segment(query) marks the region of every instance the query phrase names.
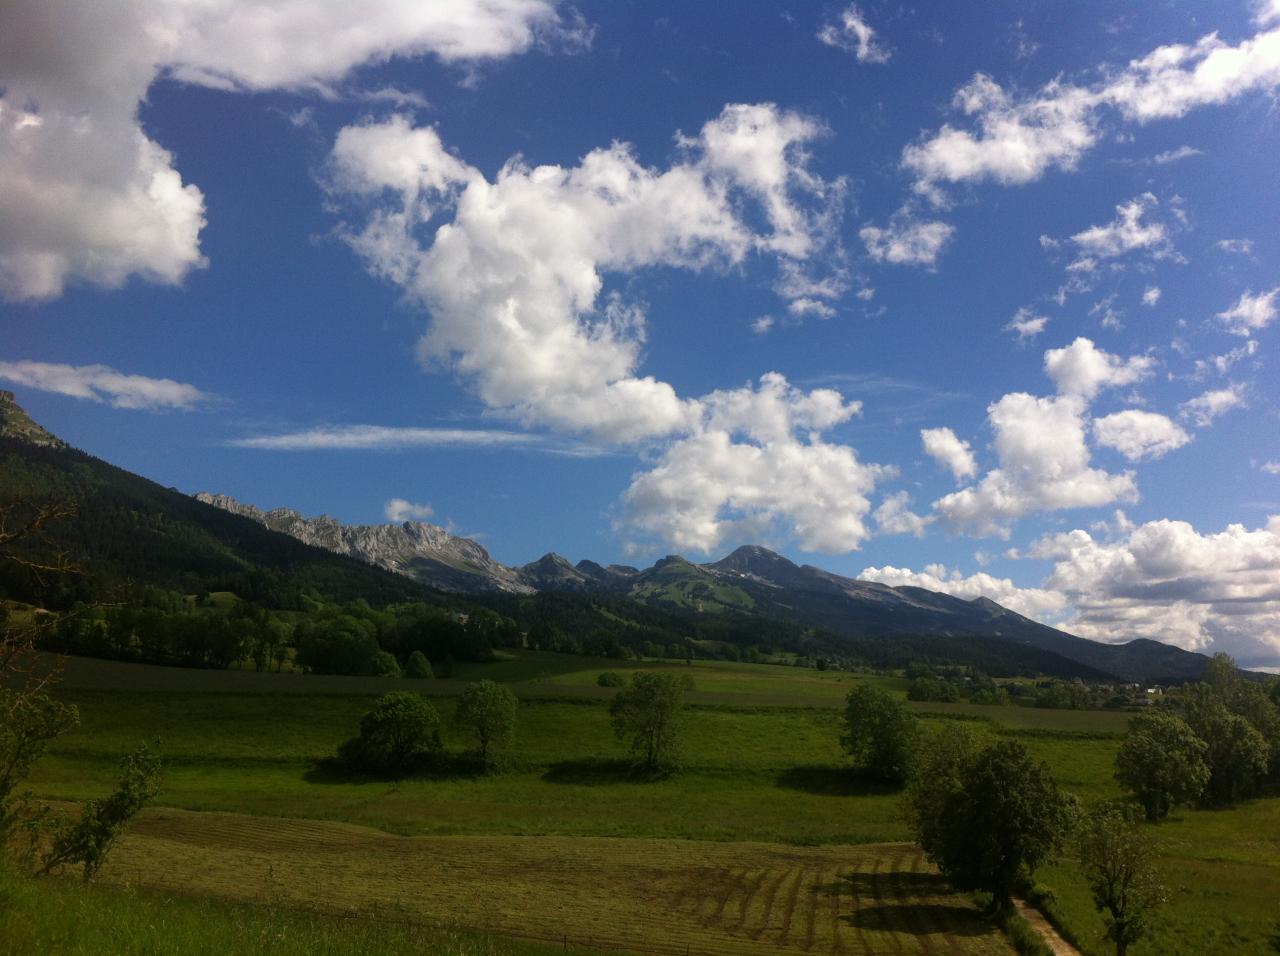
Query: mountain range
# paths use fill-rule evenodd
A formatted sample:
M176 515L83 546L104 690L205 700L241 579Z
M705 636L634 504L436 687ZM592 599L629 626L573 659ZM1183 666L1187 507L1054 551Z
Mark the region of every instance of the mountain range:
M983 597L965 599L916 587L896 587L844 577L810 565L799 565L762 546L745 545L715 563L699 564L671 554L647 569L582 560L575 564L552 552L524 566L510 567L497 563L479 543L425 522L347 526L326 515L310 519L291 509L263 510L222 495L198 493L197 500L253 519L273 530L410 577L428 587L471 595L564 592L619 596L669 610L697 615L753 616L817 627L849 638L911 636L993 638L1048 652L1087 668L1092 675L1175 680L1199 676L1206 658L1145 638L1114 646L1082 639L1030 619Z
M717 561L700 565L673 554L645 569L583 561L574 564L554 553L519 567L504 567L476 542L426 523L347 526L328 516L309 519L290 509L266 511L219 494L184 495L71 448L31 419L10 392L0 392L0 501L53 499L73 505L78 513L50 530L49 544L81 558L85 572L73 585L82 591L144 584L187 593L224 590L273 606L301 606L306 592L341 601L363 598L375 605L407 601L494 607L524 621L545 620L548 614L585 629L611 628L677 635L732 635L739 644L787 634L846 659L893 658L883 652L897 646L902 658L922 647L933 659L999 661L1013 670L1165 682L1197 678L1208 664L1206 657L1150 640L1107 645L1082 639L1017 614L986 598L968 600L920 588L891 586L843 577L756 546L744 546ZM31 584L11 575L0 580L0 595L26 600Z

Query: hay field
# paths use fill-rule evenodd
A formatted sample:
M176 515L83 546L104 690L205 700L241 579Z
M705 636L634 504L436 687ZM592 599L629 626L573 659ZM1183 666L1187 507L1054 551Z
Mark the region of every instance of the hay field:
M635 953L745 956L783 952L850 954L895 953L1003 954L1011 952L1003 937L980 917L969 900L948 890L915 848L905 843L813 848L761 843L723 843L677 840L487 836L403 837L344 823L157 809L146 812L118 847L102 876L111 882L410 924L460 926L513 937Z

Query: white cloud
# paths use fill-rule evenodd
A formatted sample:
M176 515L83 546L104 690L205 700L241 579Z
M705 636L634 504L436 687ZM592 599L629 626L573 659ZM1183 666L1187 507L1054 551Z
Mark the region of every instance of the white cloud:
M123 373L104 365L75 366L64 364L27 361L0 361L0 379L19 385L81 399L107 403L117 408L154 410L167 409L190 410L213 398L194 386L169 379L160 379Z
M1179 426L1164 415L1139 410L1129 409L1096 419L1092 422L1092 431L1097 444L1117 450L1131 461L1159 458L1191 442L1191 436Z
M769 315L764 315L755 319L751 324L752 332L758 335L763 335L770 331L775 325L775 319Z
M1044 537L1033 546L1034 557L1057 561L1044 587L1062 592L1074 607L1074 616L1063 624L1068 630L1095 640L1120 643L1142 636L1194 650L1227 650L1247 665L1252 660L1274 664L1280 653L1280 516L1271 516L1264 527L1250 530L1236 523L1217 533L1200 534L1187 522L1162 519L1138 526L1116 541L1102 542L1080 530Z
M1260 465L1261 470L1268 474L1275 475L1280 475L1280 460L1269 460Z
M1267 292L1255 295L1249 292L1243 293L1235 305L1229 309L1215 315L1222 322L1229 332L1246 337L1270 324L1280 313L1276 301L1280 291L1279 286Z
M1198 427L1207 427L1217 418L1228 411L1245 405L1244 397L1239 387L1233 385L1228 388L1208 391L1180 405L1180 415Z
M1018 310L1008 324L1004 327L1004 331L1009 331L1017 334L1019 343L1029 342L1042 333L1049 320L1047 316L1034 313L1031 309L1024 307Z
M400 498L392 498L385 503L384 514L389 521L399 524L409 521L424 521L432 516L434 512L433 508L428 504L419 504Z
M826 442L820 435L858 412L830 389L800 391L772 372L756 386L718 391L699 398L681 398L670 384L639 374L646 329L644 306L605 289L605 278L659 266L695 270L734 267L754 255L772 257L780 266L776 291L790 299L789 314L819 314L848 284L841 272L817 279L807 271L831 249L844 195L843 181L826 182L809 170L805 146L826 131L812 119L769 105L728 105L695 136L678 136L679 156L666 170L642 166L625 143L591 151L574 167L528 165L513 159L491 180L445 149L435 131L398 118L346 129L339 135L329 167L330 196L349 203L363 221L342 227L345 238L374 272L398 284L431 314L418 351L425 363L448 363L470 383L489 410L516 420L614 443L660 442L654 467L636 475L624 496L616 527L632 550L655 542L705 553L727 540L786 534L807 550L848 551L867 537L868 495L886 470L861 463L852 448ZM758 333L772 325L756 319Z
M991 180L1008 186L1033 182L1049 168L1074 169L1082 156L1098 139L1093 113L1098 103L1094 93L1056 81L1045 86L1038 94L1018 101L989 76L979 73L953 97L952 106L977 121L977 134L945 124L937 133L903 149L902 162L917 178L917 190L939 200L938 183Z
M1162 223L1143 222L1143 215L1159 204L1152 193L1146 193L1128 202L1116 206L1116 218L1107 224L1092 226L1072 236L1071 240L1081 251L1081 258L1075 261L1095 264L1098 259L1117 257L1136 250L1149 250L1157 258L1167 255L1170 247L1166 228Z
M1158 165L1164 165L1201 155L1204 155L1202 151L1196 148L1184 145L1177 148L1159 153L1152 158L1152 162Z
M204 196L196 185L184 183L171 154L147 135L138 119L138 107L159 75L226 90L296 89L335 95L335 85L358 66L400 56L434 55L448 62L496 59L525 51L541 37L572 33L585 40L580 24L563 21L550 0L491 0L439 3L396 0L371 6L336 3L280 4L265 0L208 0L196 4L159 0L85 4L67 0L11 0L0 8L0 298L33 301L55 298L74 280L117 289L133 276L155 283L176 284L205 264L198 237L205 223Z
M935 512L954 530L979 536L1008 536L1010 522L1034 512L1100 506L1119 501L1136 501L1137 490L1132 473L1114 474L1090 467L1090 455L1085 440L1085 399L1075 393L1047 399L1023 393L1009 393L988 408L999 466L988 472L978 484L953 492L934 502Z
M893 587L916 587L944 593L967 600L984 597L1027 617L1044 622L1051 622L1066 609L1067 603L1063 595L1048 589L1018 587L1009 578L998 578L983 572L965 576L958 570L939 564L926 565L923 573L891 566L865 568L858 575L859 579L881 583Z
M1018 96L1002 88L990 76L980 73L956 92L952 106L973 120L969 129L946 125L903 149L902 162L916 177L916 191L945 203L939 184L990 181L1012 186L1036 181L1052 168L1070 172L1103 137L1105 120L1116 113L1122 121L1141 123L1180 116L1199 106L1222 103L1254 91L1273 89L1280 84L1280 29L1260 33L1232 47L1211 33L1193 45L1164 45L1118 69L1104 71L1102 80L1092 85L1079 85L1055 79L1030 95Z
M838 22L827 22L817 34L819 40L824 44L854 53L859 62L880 64L888 61L891 57L891 51L880 43L873 28L867 23L862 13L856 5L851 5L840 13Z
M1148 356L1133 356L1125 360L1101 350L1089 339L1079 336L1070 346L1046 351L1044 358L1045 371L1054 382L1060 394L1079 396L1088 401L1104 388L1130 385L1149 377L1155 369L1155 360Z
M794 537L803 550L835 553L855 550L870 533L864 521L871 509L868 496L888 469L860 462L853 448L823 442L821 433L859 413L860 403L845 403L839 393L823 388L806 393L791 387L781 375L770 373L762 377L758 387L716 391L701 401L702 419L690 435L669 445L654 468L635 476L623 499L623 514L615 526L626 536L628 549L633 554L653 539L678 549L708 553L728 540L764 540L780 531Z
M544 442L539 436L527 433L497 430L400 427L364 425L351 425L316 428L272 435L260 435L233 440L230 444L235 447L288 451L347 450L385 450L415 447L460 447L539 446Z
M1142 294L1141 301L1144 306L1153 307L1157 305L1161 299L1162 291L1159 287L1152 286L1146 288Z
M799 317L807 315L814 315L822 319L827 319L835 316L836 312L834 308L821 300L805 297L792 300L788 305L788 311L791 315Z
M950 470L957 480L963 480L977 475L977 463L969 443L958 438L949 427L929 428L920 431L924 451L937 462Z
M646 331L643 307L614 293L602 296L605 275L662 266L695 270L739 264L752 254L772 255L785 264L809 261L826 247L843 197L843 183L828 183L809 172L803 146L825 132L809 118L764 104L728 106L695 137L680 137L681 158L665 171L642 166L625 143L591 151L575 167L529 166L513 159L491 181L444 149L434 131L398 118L343 130L334 148L329 185L332 197L354 203L365 215L364 225L344 227L347 240L374 272L399 284L432 315L418 351L425 362L448 362L470 382L488 407L526 423L591 433L606 441L635 441L690 432L700 419L697 402L678 397L670 384L636 374ZM419 239L425 224L450 209L454 219L424 247ZM756 230L743 216L756 211L765 228Z
M1259 344L1256 340L1250 339L1242 345L1225 353L1205 359L1196 359L1194 377L1200 379L1207 377L1210 373L1225 374L1240 361L1253 356L1258 352Z
M900 534L922 537L933 518L919 515L910 510L910 495L904 490L886 496L874 513L878 533L895 535Z
M1254 242L1250 239L1224 239L1216 242L1216 247L1222 251L1235 254L1239 254L1248 256L1252 254Z
M899 264L933 266L954 232L954 227L942 221L919 221L911 216L900 214L893 217L886 228L867 225L858 232L873 260Z

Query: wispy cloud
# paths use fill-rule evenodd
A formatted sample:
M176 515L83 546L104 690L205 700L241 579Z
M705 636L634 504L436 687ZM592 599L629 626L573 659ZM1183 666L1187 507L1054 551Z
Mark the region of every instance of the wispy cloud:
M192 385L171 380L124 373L105 365L74 366L66 364L29 361L0 361L0 380L31 388L110 405L117 408L155 410L170 409L189 410L213 400L213 396Z
M231 440L228 444L234 447L264 450L304 452L309 451L395 450L415 448L513 448L580 457L595 457L608 453L605 449L577 442L568 442L537 434L506 430L383 426L362 424L341 426L321 426L297 431L244 437Z

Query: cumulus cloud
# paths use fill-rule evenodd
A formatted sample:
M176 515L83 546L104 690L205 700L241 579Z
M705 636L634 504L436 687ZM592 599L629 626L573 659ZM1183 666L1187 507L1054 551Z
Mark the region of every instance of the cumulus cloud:
M1009 331L1017 334L1019 343L1029 342L1042 333L1049 320L1047 316L1041 315L1034 312L1030 308L1023 307L1018 310L1008 324L1004 327L1004 331Z
M893 587L916 587L944 593L967 600L984 597L1027 617L1047 623L1051 622L1066 609L1067 602L1063 595L1049 589L1017 587L1009 578L998 578L983 572L965 576L958 570L939 564L926 565L922 572L890 566L865 568L858 575L859 579L881 583Z
M654 540L685 550L708 553L728 540L762 540L781 533L794 537L803 550L836 553L857 549L870 533L865 520L871 509L868 497L878 481L892 472L880 466L861 462L852 448L825 442L820 434L860 413L860 403L846 401L830 388L804 392L791 386L782 375L769 372L756 386L713 392L699 402L701 416L691 434L670 444L652 469L635 475L623 498L623 513L616 526L633 552Z
M393 57L430 54L449 62L495 59L526 51L541 38L585 42L589 35L579 22L562 19L551 0L484 0L430 4L400 0L368 7L329 2L305 6L257 0L210 0L196 4L149 0L85 5L68 0L11 0L0 8L0 297L23 302L57 298L69 282L81 281L116 289L134 275L150 282L176 284L206 263L198 239L205 222L204 196L196 185L184 183L171 154L148 136L138 120L138 107L160 75L225 90L297 89L335 95L338 85L354 68Z
M1280 460L1271 460L1263 463L1259 466L1262 471L1268 474L1275 475L1280 475Z
M929 524L934 520L930 517L918 515L910 509L910 496L908 492L900 491L887 496L873 514L879 534L898 534L922 537Z
M192 385L165 378L154 378L120 372L106 365L75 366L64 364L29 361L0 361L0 379L15 384L76 398L107 403L116 408L154 410L170 409L190 410L212 399L210 395Z
M1098 348L1089 338L1077 337L1070 346L1046 351L1044 358L1045 371L1054 382L1060 394L1078 396L1088 401L1104 388L1128 386L1147 378L1153 373L1156 363L1150 356L1133 356L1125 360Z
M825 132L820 124L798 114L764 104L728 106L695 137L680 136L681 157L665 171L642 166L626 143L591 151L574 167L528 165L513 159L491 181L444 149L436 133L399 117L342 130L333 150L328 183L331 196L351 206L364 222L344 225L344 236L373 272L397 283L432 316L418 349L425 363L449 363L471 383L487 407L521 421L626 442L689 433L701 418L696 401L679 398L671 385L637 373L646 332L643 306L604 291L605 275L661 266L698 270L739 264L751 255L766 255L790 264L809 262L826 248L843 193L843 184L827 182L808 171L805 145ZM423 244L423 229L447 211L453 220ZM752 210L763 227L757 229L743 217ZM807 283L804 298L815 299L815 283Z
M1129 409L1096 419L1092 423L1094 439L1097 444L1117 450L1131 461L1136 461L1159 458L1189 443L1192 439L1189 434L1166 416L1151 412Z
M869 225L862 228L858 233L874 261L898 264L933 266L955 231L953 225L940 221L921 221L909 215L901 213L892 218L888 226L884 228Z
M1198 427L1207 427L1217 418L1231 410L1245 405L1245 400L1240 388L1233 385L1227 388L1208 391L1180 405L1180 415Z
M682 398L670 384L639 373L647 325L644 305L606 288L606 278L660 266L697 271L735 266L756 255L779 263L778 292L790 300L788 315L826 314L827 301L843 293L847 282L838 271L823 279L808 271L830 251L845 184L823 180L808 169L807 145L826 132L817 121L769 104L730 104L695 135L677 137L678 158L665 170L643 166L623 142L589 152L572 168L509 162L491 180L446 149L435 130L398 117L344 129L336 141L326 176L330 195L349 209L341 232L371 271L396 283L431 315L418 349L425 364L450 366L465 378L492 413L609 443L646 443L654 465L634 476L621 502L616 528L633 551L656 543L706 553L728 540L786 535L808 550L848 551L867 537L868 493L886 470L861 462L852 448L827 442L822 434L857 414L860 406L830 389L799 390L772 372L753 385ZM757 333L773 324L756 320Z
M922 429L920 433L924 451L939 464L947 468L958 481L974 477L977 473L977 463L969 443L958 438L949 427Z
M433 508L428 504L415 503L402 498L392 498L385 503L384 514L389 521L399 524L409 521L424 521L432 516L434 512Z
M1032 556L1057 562L1043 586L1063 593L1075 610L1064 625L1068 630L1095 640L1119 643L1143 636L1194 650L1227 650L1244 663L1274 663L1280 655L1280 516L1271 516L1264 526L1252 530L1234 523L1221 532L1202 534L1187 522L1162 519L1133 528L1115 541L1099 541L1083 530L1047 536L1034 543Z
M840 13L837 21L825 23L817 35L819 40L825 44L853 53L859 62L879 64L887 62L891 57L891 51L881 44L874 29L867 23L863 14L856 5L851 5Z
M1151 286L1145 289L1140 300L1144 306L1153 307L1159 303L1163 291L1158 287Z
M948 123L904 149L901 162L916 178L916 191L945 203L941 184L989 181L1015 186L1038 180L1050 170L1072 171L1101 140L1110 120L1144 124L1153 120L1179 117L1200 106L1224 103L1254 91L1274 89L1280 82L1280 29L1271 29L1230 46L1212 32L1194 44L1165 44L1119 68L1102 71L1102 79L1088 86L1055 79L1031 94L1020 94L1007 90L981 72L955 92L952 107L970 119L963 127Z
M1170 245L1166 227L1160 222L1143 222L1144 215L1159 204L1152 193L1146 193L1128 202L1116 205L1116 218L1109 223L1093 226L1071 236L1071 242L1080 250L1080 257L1067 268L1092 270L1099 259L1114 258L1136 250L1148 250L1156 259L1169 255Z
M1101 506L1115 502L1137 500L1137 490L1132 473L1114 474L1090 466L1090 455L1086 442L1085 400L1075 393L1047 399L1024 393L1009 393L988 407L988 420L995 435L995 449L1000 466L988 472L978 484L953 492L934 502L934 508L943 522L958 531L979 536L996 535L1007 538L1012 521L1034 512Z
M1280 285L1268 292L1255 294L1244 292L1232 308L1216 314L1216 318L1221 321L1228 331L1241 336L1247 337L1267 326L1280 314L1276 301L1277 297L1280 293Z
M368 425L321 427L286 433L252 436L233 440L229 443L234 447L286 451L358 450L390 450L417 447L492 447L515 446L540 447L544 442L540 437L529 433L499 430L399 427Z

